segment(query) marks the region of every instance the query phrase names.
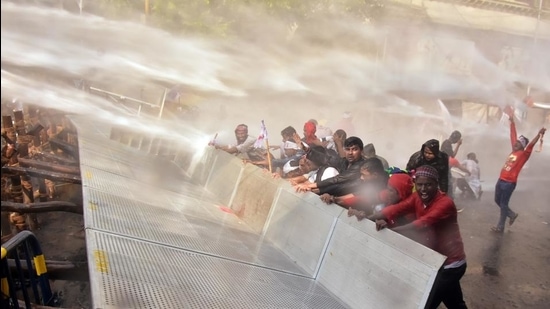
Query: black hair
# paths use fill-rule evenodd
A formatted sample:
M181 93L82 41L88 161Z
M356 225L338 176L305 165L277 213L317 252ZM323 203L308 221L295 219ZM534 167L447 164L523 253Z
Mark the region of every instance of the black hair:
M350 136L352 137L347 138L344 143L344 147L351 147L357 145L361 151L362 151L364 147L363 143L361 139L355 136Z
M467 159L475 161L477 163L479 163L477 159L476 154L473 152L471 152L467 154Z
M347 136L347 134L344 130L340 129L337 130L333 133L341 137L342 137L343 140L346 140Z
M239 130L240 127L244 127L244 128L248 133L248 126L245 124L240 124L235 128L235 132Z
M455 132L454 130L450 136L450 140L453 142L458 142L462 136L461 132L457 130L455 130Z
M370 144L365 145L363 150L364 154L370 156L374 156L376 155L376 151L374 145L372 143L368 143Z
M370 174L378 176L375 178L385 187L389 178L389 174L388 173L384 168L381 160L375 157L371 157L373 158L369 158L365 159L365 161L361 166L361 170L365 170L369 172Z
M295 129L295 128L291 127L293 126L289 126L287 127L281 131L281 135L284 136L291 136L296 133L297 133Z
M380 159L374 157L372 158L367 158L361 166L361 169L367 170L369 173L382 175L383 174L387 174L386 170L384 169L383 164Z
M323 146L315 145L311 147L306 155L306 158L318 166L322 166L327 164L327 161L326 150Z
M438 156L440 151L440 146L439 141L435 139L433 139L426 141L422 146L421 151L422 156L424 156L423 152L425 148L427 148L436 156Z

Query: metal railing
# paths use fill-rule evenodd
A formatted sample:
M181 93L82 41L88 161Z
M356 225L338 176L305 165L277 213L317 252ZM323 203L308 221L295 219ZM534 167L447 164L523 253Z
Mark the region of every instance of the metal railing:
M33 233L29 231L22 231L2 245L1 250L1 289L2 295L1 304L1 308L21 308L19 297L22 296L25 308L32 308L32 304L39 305L51 305L53 302L53 296L47 274L45 259L37 239Z
M159 112L158 117L160 119L164 110L166 97L167 95L168 89L165 88L161 99L160 104L154 104L141 100L129 97L119 94L90 86L88 91L103 94L107 98L117 103L128 102L137 103L138 105L137 115L140 116L143 105L155 108L159 108Z

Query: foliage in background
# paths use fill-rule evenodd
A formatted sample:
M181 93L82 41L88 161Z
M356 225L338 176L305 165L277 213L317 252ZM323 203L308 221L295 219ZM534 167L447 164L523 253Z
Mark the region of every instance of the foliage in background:
M100 0L99 2L88 4L97 8L96 12L109 18L122 19L139 19L135 16L145 17L146 6L147 2L149 6L149 13L146 18L148 24L175 33L197 33L216 36L227 36L246 28L247 14L251 11L261 12L284 21L290 26L300 25L308 20L340 15L365 21L371 22L384 16L384 7L379 0Z

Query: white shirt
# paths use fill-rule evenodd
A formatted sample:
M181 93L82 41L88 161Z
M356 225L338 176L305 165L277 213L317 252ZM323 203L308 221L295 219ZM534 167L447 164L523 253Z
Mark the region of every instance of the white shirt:
M331 167L327 167L324 171L322 177L321 176L321 181L338 175L339 173L335 168ZM312 171L307 174L304 175L304 177L307 177L308 181L312 183L315 183L319 169Z

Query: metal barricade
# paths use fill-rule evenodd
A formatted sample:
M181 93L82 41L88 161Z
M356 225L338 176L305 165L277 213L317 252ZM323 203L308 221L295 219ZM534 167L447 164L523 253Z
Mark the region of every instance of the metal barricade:
M20 308L24 301L24 308L32 308L32 304L45 305L51 305L53 302L53 296L47 274L45 259L37 239L33 233L29 231L22 231L2 245L1 252L1 274L2 308ZM19 297L24 300L20 303Z

